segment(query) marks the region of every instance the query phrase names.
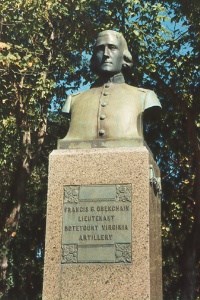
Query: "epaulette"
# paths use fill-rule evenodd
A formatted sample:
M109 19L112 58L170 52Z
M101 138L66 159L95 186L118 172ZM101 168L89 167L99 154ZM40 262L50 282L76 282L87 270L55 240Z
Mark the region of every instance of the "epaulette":
M152 90L141 88L139 88L137 89L145 93L149 91L150 91Z
M75 93L71 94L71 97L74 97L82 93L80 92Z

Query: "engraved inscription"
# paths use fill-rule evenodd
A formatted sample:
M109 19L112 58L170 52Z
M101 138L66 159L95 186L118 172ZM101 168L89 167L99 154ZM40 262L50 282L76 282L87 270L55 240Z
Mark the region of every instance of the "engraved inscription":
M117 185L64 186L63 209L62 251L62 263L102 263L106 262L115 263L131 263L131 211L132 189L131 184L121 184Z

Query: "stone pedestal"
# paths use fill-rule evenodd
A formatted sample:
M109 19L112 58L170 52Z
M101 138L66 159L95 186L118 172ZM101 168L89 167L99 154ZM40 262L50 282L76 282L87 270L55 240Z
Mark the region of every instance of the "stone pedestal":
M130 299L141 300L145 299L162 300L160 213L160 201L153 188L150 184L149 174L159 176L159 172L148 151L145 147L134 147L132 148L115 148L55 150L50 154L49 169L47 215L44 277L43 300L74 300L83 299L87 300Z

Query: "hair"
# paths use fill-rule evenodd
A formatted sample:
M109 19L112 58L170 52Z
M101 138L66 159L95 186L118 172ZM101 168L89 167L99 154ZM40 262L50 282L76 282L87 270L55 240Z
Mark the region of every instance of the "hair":
M97 37L97 39L100 37L105 36L109 34L111 34L115 36L118 40L120 40L121 45L123 49L123 59L124 61L122 67L122 72L126 70L131 68L133 65L132 55L128 49L127 43L122 33L112 30L106 30L101 32L100 32ZM98 73L95 66L95 52L94 50L90 63L91 70L95 72L96 73ZM94 49L96 45L96 43L95 42Z

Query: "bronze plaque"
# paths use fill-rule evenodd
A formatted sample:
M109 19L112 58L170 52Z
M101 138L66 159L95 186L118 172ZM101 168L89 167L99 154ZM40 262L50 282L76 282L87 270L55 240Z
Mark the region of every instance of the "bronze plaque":
M131 263L132 259L131 252L131 219L132 191L131 184L120 184L118 185L95 185L73 186L64 186L63 208L62 249L62 263Z

